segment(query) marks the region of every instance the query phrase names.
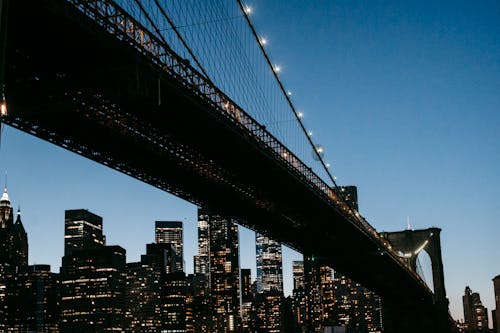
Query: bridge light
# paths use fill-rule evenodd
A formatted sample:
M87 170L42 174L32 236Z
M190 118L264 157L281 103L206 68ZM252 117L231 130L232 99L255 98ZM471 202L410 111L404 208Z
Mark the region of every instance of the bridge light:
M330 168L330 164L328 163L326 163L326 168Z
M291 91L287 91L287 95L290 96L292 95Z
M297 115L297 116L300 120L303 116L303 113L302 112L298 112Z
M262 37L259 41L261 45L266 45L267 43L267 39Z
M0 103L0 115L2 116L6 116L8 113L7 108L7 104L5 98L6 97L3 97L1 102Z
M244 10L245 14L247 14L247 15L252 13L253 11L251 7L250 6L246 6Z
M275 65L274 68L273 68L276 73L279 73L281 71L281 67L279 65Z

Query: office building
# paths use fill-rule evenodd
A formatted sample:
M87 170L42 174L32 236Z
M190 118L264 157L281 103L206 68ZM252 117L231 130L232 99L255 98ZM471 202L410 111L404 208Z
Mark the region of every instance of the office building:
M202 272L203 267L208 268L208 279L213 315L213 329L217 332L237 332L241 325L240 321L239 276L239 257L238 234L238 227L234 220L215 214L204 209L200 208L198 212L198 219L203 227L200 237L205 237L208 235L209 263L203 263L205 252L207 248L206 239L199 240L199 271ZM209 233L205 233L207 229Z
M282 255L281 244L262 234L256 233L256 256L257 278L257 292L260 293L267 292L274 290L279 293L283 293Z
M472 291L468 285L465 289L464 296L462 297L463 301L464 315L464 319L466 326L466 332L470 333L483 332L489 332L488 323L488 317L487 310L482 304L479 294Z
M14 215L7 189L5 189L0 199L0 331L6 331L8 327L13 327L19 330L24 330L26 323L26 310L24 302L19 302L19 295L23 293L24 285L26 282L28 270L28 239L21 218L20 208L18 210L14 221Z
M210 266L210 247L209 228L208 215L203 210L199 209L198 224L198 255L194 257L194 274L203 274L208 275Z
M170 243L174 246L175 252L177 257L175 270L179 271L183 271L183 227L182 222L176 221L155 221L155 243Z
M103 235L102 222L102 217L83 209L77 209L73 210L65 210L65 233L64 252L65 256L71 255L74 250L93 249L99 248L105 245L105 236Z

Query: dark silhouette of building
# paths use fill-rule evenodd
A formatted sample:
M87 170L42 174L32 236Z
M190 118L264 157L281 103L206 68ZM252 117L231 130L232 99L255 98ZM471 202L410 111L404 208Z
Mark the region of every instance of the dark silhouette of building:
M25 329L27 324L27 316L29 315L25 299L19 296L24 293L24 286L28 278L28 239L21 218L20 208L19 208L14 222L14 214L6 187L0 199L0 331L5 331L14 330L21 331Z
M494 310L494 314L492 314L492 318L494 327L497 330L493 331L496 333L500 333L500 275L497 275L494 279L493 277L494 290L496 309Z
M73 210L65 210L65 240L64 245L65 255L71 255L74 250L101 248L105 243L105 236L103 235L102 222L102 217L83 209L77 209Z
M212 317L213 313L211 307L211 298L208 292L207 285L207 275L203 274L190 274L187 278L186 316L186 332L190 333L207 332L212 332Z
M29 265L28 278L24 287L24 300L27 305L27 332L59 332L60 308L60 287L59 274L51 272L50 265Z
M174 247L176 256L178 257L176 260L176 271L183 271L184 264L183 263L183 227L182 222L178 221L155 221L155 243L171 243Z
M489 332L488 324L488 320L487 309L483 306L478 293L473 293L469 286L466 286L463 298L464 315L464 319L466 326L466 332L469 333L485 332Z

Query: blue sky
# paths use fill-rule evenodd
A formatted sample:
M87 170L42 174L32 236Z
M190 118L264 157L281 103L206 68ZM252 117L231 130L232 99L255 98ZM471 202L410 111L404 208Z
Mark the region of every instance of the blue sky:
M267 37L270 55L283 69L281 75L287 89L293 91L293 101L304 111L306 126L314 132L314 138L326 148L325 156L340 184L358 186L360 211L377 230L391 231L405 229L408 215L414 228L441 227L446 286L453 317L462 318L461 296L466 285L481 294L483 302L490 310L494 308L492 278L500 273L500 204L500 3L493 1L308 1L273 1L255 0L246 2L253 7L252 18L259 32ZM118 244L126 248L129 261L136 261L145 250L145 244L154 240L154 220L179 220L185 222L185 256L188 272L192 271L192 257L196 251L196 208L177 198L102 166L10 128L4 127L0 151L0 169L8 172L9 193L14 206L20 205L30 242L30 263L50 263L57 272L63 251L64 209L86 208L104 218L104 230L109 244ZM255 275L254 236L248 230L240 234L242 267L251 267ZM289 292L291 283L291 260L300 256L285 250L285 287Z

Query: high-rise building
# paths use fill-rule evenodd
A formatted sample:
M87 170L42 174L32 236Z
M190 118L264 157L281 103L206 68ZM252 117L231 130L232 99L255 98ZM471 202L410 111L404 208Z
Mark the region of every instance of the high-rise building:
M128 326L126 332L184 332L185 328L184 318L185 314L185 280L184 273L176 271L177 254L172 243L153 243L146 246L146 254L141 256L141 262L127 263L126 294L126 314Z
M207 245L200 241L199 258L199 270L202 271L202 267L208 267L208 277L212 308L214 312L213 323L214 331L219 332L237 332L240 328L239 269L238 227L234 220L207 211L207 210L200 208L198 212L199 221L207 222L209 245L209 261L208 266L205 263L201 264L205 249Z
M260 293L275 290L279 293L283 293L282 255L281 244L262 234L256 233L256 256L257 278L257 292Z
M479 332L489 332L488 323L488 316L487 309L483 306L478 293L473 293L469 286L466 286L463 298L464 315L464 319L466 326L466 332L474 333Z
M241 277L241 309L242 327L244 332L247 332L249 329L251 312L252 310L253 296L251 276L251 269L241 269L240 273Z
M19 331L25 330L26 322L24 318L26 311L24 302L19 302L19 294L23 292L25 282L27 278L28 264L28 239L21 218L21 214L19 208L15 221L13 211L7 190L5 189L0 199L0 331L7 331L7 328L13 328Z
M102 222L102 217L83 209L77 209L73 210L65 210L65 241L64 248L65 250L64 255L71 255L74 250L93 249L99 248L105 245L105 236L103 235Z
M125 268L126 250L119 246L103 246L99 248L77 250L73 250L71 254L63 256L61 271L61 332L88 332L123 331L125 322L125 289L126 281Z
M493 277L494 291L496 308L494 312L495 312L493 316L493 323L496 324L496 332L494 333L500 333L500 275L499 275L494 278Z
M340 274L335 273L334 283L335 285L335 297L336 301L335 310L334 321L339 325L364 332L380 332L382 329L382 323L381 302L379 297L375 294L354 281Z
M29 265L28 278L24 287L24 296L18 295L26 304L27 332L59 332L60 309L59 274L52 273L50 269L50 265L39 265Z
M176 265L175 269L178 271L183 271L183 227L182 222L178 221L155 221L155 243L170 243L174 246L175 252L178 258L176 261Z
M206 287L208 282L206 282L207 276L203 274L190 274L187 278L186 316L186 333L211 332L212 328L212 318L211 299Z
M105 246L105 238L102 232L102 218L86 210L78 209L65 211L65 255L62 259L61 274L61 332L123 331L125 322L125 296L126 276L125 272L126 250L119 246Z
M305 288L304 287L304 265L303 261L294 261L292 262L293 276L293 289Z
M194 270L195 274L203 274L208 275L210 267L210 247L209 228L208 215L204 211L200 209L198 219L198 255L194 257Z
M304 268L305 290L307 297L307 313L308 325L316 332L322 331L325 326L332 326L334 317L334 309L335 299L333 275L333 270L325 262L323 258L311 255L304 255Z

